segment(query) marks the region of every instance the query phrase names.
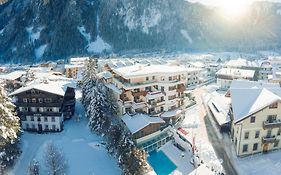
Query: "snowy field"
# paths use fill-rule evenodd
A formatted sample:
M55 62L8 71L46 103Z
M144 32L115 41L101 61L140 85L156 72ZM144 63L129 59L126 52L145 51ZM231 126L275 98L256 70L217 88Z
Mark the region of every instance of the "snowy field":
M63 150L68 166L68 170L67 174L72 175L116 175L121 174L121 170L119 168L117 164L117 160L110 156L102 144L99 143L103 142L102 138L90 132L89 128L87 126L87 120L84 116L84 112L81 103L77 100L76 107L76 115L80 114L84 117L79 121L76 121L74 118L64 123L64 130L60 133L39 134L24 132L21 138L21 150L23 151L16 164L13 170L7 173L10 175L23 175L27 174L27 169L28 165L31 160L35 159L39 161L41 166L42 174L48 174L44 168L44 161L43 157L46 144L51 141L57 146ZM77 92L77 98L81 97L81 93Z
M243 158L236 158L235 163L236 161L236 166L239 173L239 175L263 175L267 174L274 175L280 175L281 173L281 150L278 151L270 152L266 154L259 154Z
M227 152L234 161L233 162L235 167L239 174L240 175L263 175L267 174L274 175L280 175L281 173L281 150L272 151L264 154L265 153L260 153L252 155L242 158L237 157L235 151L233 144L230 140L229 136L224 136L225 145Z

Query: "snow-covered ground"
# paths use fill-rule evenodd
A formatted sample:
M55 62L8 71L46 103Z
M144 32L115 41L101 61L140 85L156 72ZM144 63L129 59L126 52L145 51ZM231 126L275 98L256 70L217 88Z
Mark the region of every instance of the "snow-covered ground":
M247 157L243 158L236 158L235 162L239 175L263 175L267 174L274 175L280 175L281 173L281 150L277 151L276 151L265 154L260 154Z
M76 116L80 114L83 118L78 122L74 117L70 120L65 122L64 129L61 133L38 134L32 133L24 132L21 138L21 144L22 153L17 162L13 170L7 173L10 175L23 175L27 174L27 168L30 161L34 159L40 161L41 166L42 170L42 174L46 174L46 170L44 170L44 163L43 159L44 153L44 148L48 142L52 141L56 145L63 150L68 166L68 173L66 174L73 175L98 175L102 174L107 175L116 175L121 174L121 170L119 168L117 164L117 160L110 156L107 152L103 145L99 144L104 141L102 141L102 137L98 136L91 132L87 126L87 120L84 116L83 108L79 100L77 100L76 107ZM77 90L77 98L81 98L81 93Z

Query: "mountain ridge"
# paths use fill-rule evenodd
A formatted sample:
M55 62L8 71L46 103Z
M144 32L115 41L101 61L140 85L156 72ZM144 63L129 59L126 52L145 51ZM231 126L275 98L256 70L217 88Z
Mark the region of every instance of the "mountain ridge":
M264 2L257 2L252 5L251 9L241 22L237 23L230 22L223 18L218 12L218 8L210 8L198 3L192 3L182 0L147 0L141 1L119 0L86 0L82 1L74 0L11 0L0 6L0 60L3 62L34 62L44 60L50 60L61 59L73 56L117 53L131 51L147 52L152 51L235 51L255 52L257 50L269 50L280 51L281 45L281 5L278 3Z

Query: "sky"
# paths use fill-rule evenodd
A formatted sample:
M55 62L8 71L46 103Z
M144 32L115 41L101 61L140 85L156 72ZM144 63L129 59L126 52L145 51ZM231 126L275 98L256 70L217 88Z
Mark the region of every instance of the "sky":
M199 2L203 4L210 5L216 5L214 6L218 5L223 1L236 1L234 0L189 0L187 1L194 2ZM277 2L281 2L281 0L263 0L266 1ZM244 1L248 1L250 3L254 1L259 1L257 0L242 0Z

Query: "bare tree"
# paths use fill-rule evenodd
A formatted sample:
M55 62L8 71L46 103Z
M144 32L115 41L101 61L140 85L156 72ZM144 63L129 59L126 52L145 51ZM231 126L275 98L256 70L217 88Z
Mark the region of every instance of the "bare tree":
M49 175L65 175L67 170L67 165L63 152L54 145L53 142L51 142L47 144L45 154L45 164Z
M28 174L31 175L39 175L40 165L38 161L34 160L32 161L31 161L28 167Z

